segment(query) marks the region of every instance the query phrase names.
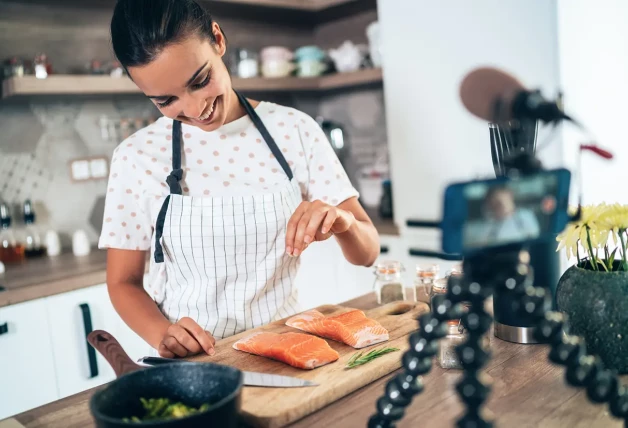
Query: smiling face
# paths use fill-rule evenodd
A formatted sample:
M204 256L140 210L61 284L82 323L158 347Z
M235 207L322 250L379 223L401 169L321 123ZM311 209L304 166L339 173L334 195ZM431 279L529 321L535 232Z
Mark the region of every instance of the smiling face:
M147 65L128 68L129 74L138 87L148 96L165 116L199 128L205 131L214 131L229 121L233 120L239 105L235 94L232 89L230 77L222 58L226 50L226 41L218 25L214 22L213 29L217 42L213 45L209 39L194 35L185 38L180 42L168 45Z

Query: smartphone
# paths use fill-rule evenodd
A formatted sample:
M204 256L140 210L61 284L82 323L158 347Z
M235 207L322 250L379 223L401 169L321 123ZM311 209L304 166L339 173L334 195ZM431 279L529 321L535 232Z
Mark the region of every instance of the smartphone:
M566 226L569 220L568 208L571 174L568 169L543 170L532 175L515 178L500 177L493 179L456 183L448 186L445 191L442 227L442 248L445 253L456 254L465 254L525 243L532 243L555 238Z

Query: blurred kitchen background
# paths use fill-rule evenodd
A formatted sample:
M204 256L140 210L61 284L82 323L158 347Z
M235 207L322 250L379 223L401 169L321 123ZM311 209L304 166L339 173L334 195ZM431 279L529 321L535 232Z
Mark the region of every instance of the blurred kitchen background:
M628 18L628 6L621 0L604 0L593 5L585 0L559 0L443 2L384 0L206 0L201 3L208 7L227 34L229 49L225 58L237 89L254 98L286 104L305 111L319 121L361 195L360 200L377 225L382 241L382 257L402 262L411 281L417 264L436 262L412 256L412 247L438 250L439 232L407 228L407 219L438 220L441 210L443 188L453 181L494 176L487 124L467 113L457 95L461 79L473 68L487 64L516 75L523 83L553 99L562 90L566 111L583 121L600 144L616 152L613 164L590 157L585 158L584 202L625 201L606 181L624 182L628 171L619 167L628 150L619 137L627 97L628 43L622 19ZM1 0L0 5L0 57L4 77L0 102L0 200L5 201L4 215L11 215L11 228L24 240L37 235L50 254L65 253L86 254L95 246L101 228L109 160L118 142L158 117L158 111L136 88L113 58L110 46L109 23L115 0ZM314 246L303 257L303 278L327 265L330 293L319 293L317 287L303 287L307 299L323 300L348 298L373 286L372 270L347 265L333 241ZM542 126L539 132L539 156L546 166L576 167L576 147L586 138L571 126L550 134Z
M584 203L611 202L628 203L628 195L621 187L628 179L628 149L624 128L628 87L628 6L627 0L378 0L202 0L225 30L229 44L227 59L235 87L251 97L293 106L319 119L380 232L382 251L379 263L391 259L406 268L396 279L410 288L425 271L442 277L455 263L413 255L412 248L439 250L439 232L407 228L407 219L439 220L444 187L452 182L494 176L487 123L470 115L460 102L458 90L462 78L474 68L489 65L513 74L531 89L539 88L548 99L563 91L565 110L586 125L592 136L587 136L568 126L551 135L542 127L538 133L539 157L547 167L577 167L576 147L592 138L615 154L614 162L584 157ZM99 360L100 375L85 375L76 368L86 366L85 313L91 314L92 326L113 332L133 358L146 354L146 345L124 325L109 302L105 282L106 254L94 249L101 227L108 169L113 149L127 136L157 118L158 112L115 63L109 43L109 21L115 0L0 0L0 57L3 80L0 98L0 202L0 235L9 228L30 248L25 263L8 263L24 255L0 248L5 271L0 270L0 367L11 367L0 381L0 418L91 388L114 378L107 363ZM341 302L373 290L374 269L348 265L334 240L310 246L302 257L302 268L297 279L304 307Z
M78 229L85 231L91 244L96 244L101 227L107 176L98 175L79 180L71 173L73 162L98 158L108 162L115 147L126 137L157 118L159 111L130 82L114 59L110 46L109 24L113 1L0 1L0 57L4 62L4 87L0 109L0 197L11 205L15 227L20 227L23 201L32 199L38 225L58 231L63 246L70 246L70 236ZM362 194L362 201L374 216L379 217L384 181L388 179L388 154L377 9L375 1L357 2L331 1L329 5L293 7L275 7L281 0L243 2L219 1L204 2L227 33L229 46L226 62L234 78L234 86L253 98L277 102L301 109L319 120L356 186ZM383 219L392 220L390 204L383 211Z

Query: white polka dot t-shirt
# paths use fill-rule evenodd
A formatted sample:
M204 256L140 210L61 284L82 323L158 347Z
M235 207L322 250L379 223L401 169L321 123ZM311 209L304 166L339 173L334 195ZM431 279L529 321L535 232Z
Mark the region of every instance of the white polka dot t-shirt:
M172 170L172 120L164 117L134 134L117 147L112 158L102 233L99 242L99 247L135 250L150 250L157 216L164 199L170 192L165 180ZM244 116L210 133L189 125L182 125L183 141L182 167L185 173L181 182L184 195L198 197L216 197L277 191L287 184L288 178L248 116ZM297 110L272 103L261 102L255 110L283 153L300 187L303 199L308 201L321 200L332 206L358 195L321 128L311 117Z

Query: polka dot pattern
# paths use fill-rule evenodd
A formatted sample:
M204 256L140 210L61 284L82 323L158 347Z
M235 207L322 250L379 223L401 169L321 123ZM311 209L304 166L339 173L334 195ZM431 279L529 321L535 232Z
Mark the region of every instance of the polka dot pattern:
M101 248L150 249L154 226L158 212L169 191L166 179L172 170L172 120L164 117L136 133L136 137L125 141L117 147L112 162L105 207L105 219L99 244ZM181 184L184 195L202 198L208 197L215 198L279 191L287 182L283 169L249 119L232 123L217 132L208 133L189 125L183 125L184 151L182 158L184 174ZM264 102L257 110L286 160L302 190L304 200L319 200L333 205L357 195L324 133L311 117L292 109Z

